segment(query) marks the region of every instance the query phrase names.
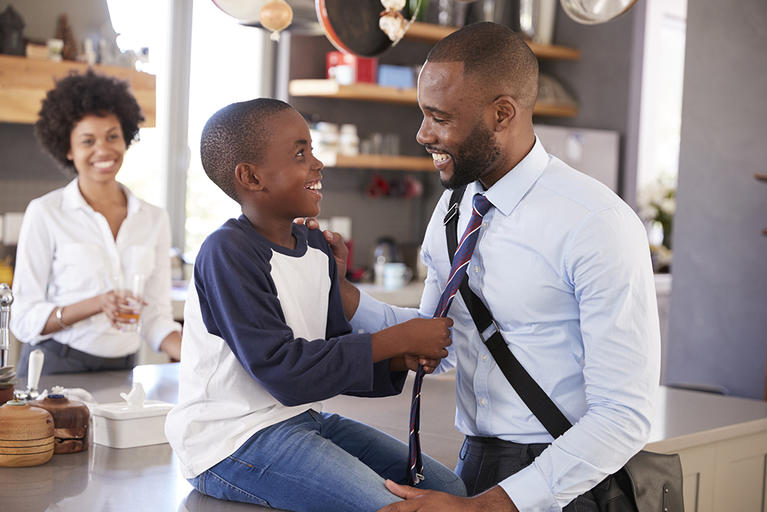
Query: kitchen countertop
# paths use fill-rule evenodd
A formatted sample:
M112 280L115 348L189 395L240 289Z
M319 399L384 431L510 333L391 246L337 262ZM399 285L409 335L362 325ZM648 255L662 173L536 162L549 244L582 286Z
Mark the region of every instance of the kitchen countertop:
M47 464L29 468L0 468L0 503L4 512L108 510L112 512L149 510L156 511L232 511L259 510L255 507L212 499L198 493L181 477L177 463L168 444L126 449L115 449L91 443L86 452L54 456ZM678 450L732 436L767 430L767 402L661 387L658 393L658 413L647 448L656 451ZM120 401L119 393L130 390L133 382L142 382L149 399L176 402L178 364L140 366L131 371L45 376L41 377L41 389L55 385L86 388L100 402ZM449 374L427 377L423 387L422 441L425 451L450 467L454 464L463 437L453 428L454 405L454 375ZM341 396L325 401L325 409L364 421L401 439L405 439L411 381L403 393L394 397L371 399Z

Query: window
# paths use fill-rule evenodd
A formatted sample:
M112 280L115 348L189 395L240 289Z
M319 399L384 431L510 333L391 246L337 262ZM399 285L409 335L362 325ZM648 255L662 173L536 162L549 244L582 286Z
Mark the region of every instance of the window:
M640 123L640 133L637 178L637 191L650 186L661 180L675 185L678 168L683 88L687 0L649 0L647 4Z
M169 13L166 2L157 2L153 0L136 0L129 2L121 0L108 0L109 13L114 30L118 34L117 43L122 52L132 51L137 55L141 55L143 47L148 49L148 60L137 62L136 69L158 75L166 68L166 59L168 43L166 38ZM127 153L117 180L126 185L137 197L164 208L166 201L161 184L164 178L160 156L163 133L163 129L158 123L157 127L140 129L138 142L133 143Z
M271 82L271 77L264 77L264 70L270 67L263 57L270 54L272 47L265 32L257 28L243 26L217 8L213 2L194 2L192 37L189 115L189 145L191 154L187 180L185 253L191 256L195 255L206 236L218 227L228 218L239 216L240 206L225 194L207 177L200 162L199 147L200 136L205 123L211 115L221 108L231 103L268 95L264 90Z

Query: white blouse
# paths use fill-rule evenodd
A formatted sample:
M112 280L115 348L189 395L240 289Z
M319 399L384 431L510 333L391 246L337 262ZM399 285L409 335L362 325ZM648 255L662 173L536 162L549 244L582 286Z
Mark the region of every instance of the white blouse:
M23 219L18 243L13 288L15 298L11 314L11 330L20 341L35 344L50 338L84 352L101 357L119 357L138 352L141 337L157 352L164 337L172 332L181 330L180 324L173 321L170 300L170 230L167 212L136 197L125 187L121 186L127 198L127 215L114 239L106 218L88 205L79 190L78 180L74 179L66 187L55 190L30 202ZM71 328L45 335L40 334L55 307L68 305L111 290L114 273L128 269L146 275L143 299L146 303L141 313L139 332L123 332L112 327L106 316L100 313L76 323Z

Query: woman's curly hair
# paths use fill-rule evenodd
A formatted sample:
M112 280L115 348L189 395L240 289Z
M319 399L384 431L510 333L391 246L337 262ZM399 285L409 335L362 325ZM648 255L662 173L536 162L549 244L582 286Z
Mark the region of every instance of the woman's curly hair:
M70 150L70 136L75 125L87 115L101 116L114 114L120 122L127 149L133 141L138 140L139 125L144 119L137 101L129 90L128 83L115 78L95 73L91 68L85 73L81 74L74 72L56 82L55 87L48 92L43 102L34 130L36 137L46 152L69 173L76 174L77 172L72 161L67 158L67 154Z

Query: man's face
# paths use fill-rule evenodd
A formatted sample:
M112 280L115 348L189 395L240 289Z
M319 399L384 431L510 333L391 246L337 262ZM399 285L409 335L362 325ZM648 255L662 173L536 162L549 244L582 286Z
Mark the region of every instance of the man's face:
M311 139L307 123L299 113L290 109L275 114L269 121L271 132L263 159L257 172L262 181L266 194L263 200L269 203L268 211L275 217L288 219L318 215L320 210L321 190L321 176L322 163L312 155Z
M483 116L485 111L482 95L477 92L477 86L463 76L463 64L459 62L442 62L436 63L427 61L420 74L418 84L418 101L424 117L416 138L432 156L443 186L453 189L479 179L493 169L500 156L500 148L496 142L494 134L488 127Z

